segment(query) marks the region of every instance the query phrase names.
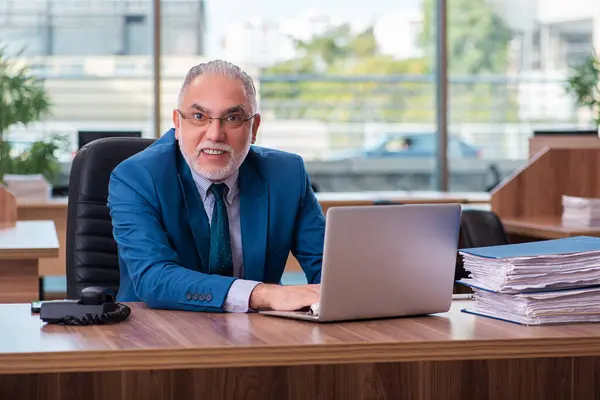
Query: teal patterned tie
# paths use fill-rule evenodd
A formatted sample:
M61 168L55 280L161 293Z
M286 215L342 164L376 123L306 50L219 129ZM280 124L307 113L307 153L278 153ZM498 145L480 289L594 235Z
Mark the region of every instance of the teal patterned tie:
M217 274L227 276L233 276L233 266L231 246L230 241L229 224L227 211L224 199L225 184L211 184L210 191L214 195L215 201L213 210L211 223L209 263L209 270L211 274Z

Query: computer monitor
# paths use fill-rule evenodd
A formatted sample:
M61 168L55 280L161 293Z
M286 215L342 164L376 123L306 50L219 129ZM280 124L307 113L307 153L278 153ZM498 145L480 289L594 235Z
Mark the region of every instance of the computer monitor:
M586 129L576 129L572 130L558 129L550 129L546 130L534 130L534 136L554 136L563 135L584 136L598 136L598 130Z
M95 140L103 138L114 137L133 137L142 138L142 131L78 131L78 148L81 149L85 145Z

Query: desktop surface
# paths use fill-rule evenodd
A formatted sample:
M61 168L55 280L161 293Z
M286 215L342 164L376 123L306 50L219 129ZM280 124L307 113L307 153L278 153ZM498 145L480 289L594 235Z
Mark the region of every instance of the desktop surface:
M318 360L337 363L467 359L572 355L600 355L600 324L580 324L545 327L527 327L468 314L460 312L469 301L454 301L450 312L420 317L410 317L325 324L269 317L257 314L198 313L149 309L140 303L131 303L132 313L127 321L113 325L86 327L45 325L36 314L31 315L28 304L0 305L0 321L11 322L10 329L4 324L0 346L0 374L106 370L125 370L141 368L159 369L167 367L192 368L282 365L300 365Z
M372 203L374 201L393 201L405 203L489 203L490 199L489 193L483 192L451 192L429 191L355 191L353 192L317 192L315 195L320 202L337 202L341 203L348 202L359 202L363 201Z
M133 312L127 321L116 325L72 327L45 325L29 311L29 305L0 305L0 319L6 323L0 327L3 339L0 343L0 398L19 398L51 400L73 398L131 400L147 398L177 400L184 398L253 399L328 399L417 398L424 400L477 398L498 399L569 399L596 398L600 387L600 324L527 327L462 313L467 301L454 301L450 312L426 317L413 317L317 325L311 322L274 318L256 314L214 314L151 310L140 304L130 304Z
M0 229L0 259L28 259L42 257L57 257L59 246L55 228L53 221L17 221L16 226L7 228Z
M19 303L38 299L39 293L39 266L42 260L51 260L59 255L59 244L54 221L17 221L15 226L0 229L0 303ZM4 338L4 328L9 326L7 321L0 321L0 337Z
M563 224L561 216L549 216L547 217L535 217L509 218L502 218L502 222L507 233L513 235L521 235L526 237L530 237L538 239L554 239L578 236L600 236L600 226L589 226L574 224Z

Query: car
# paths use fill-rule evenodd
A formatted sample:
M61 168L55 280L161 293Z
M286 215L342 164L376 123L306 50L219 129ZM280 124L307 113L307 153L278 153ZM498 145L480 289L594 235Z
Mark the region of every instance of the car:
M349 150L337 153L328 158L330 160L339 160L357 158L404 158L415 157L425 158L436 157L437 139L437 133L386 133L383 138L375 144L371 146L354 150ZM447 152L448 158L482 158L482 150L455 136L448 137L448 147Z

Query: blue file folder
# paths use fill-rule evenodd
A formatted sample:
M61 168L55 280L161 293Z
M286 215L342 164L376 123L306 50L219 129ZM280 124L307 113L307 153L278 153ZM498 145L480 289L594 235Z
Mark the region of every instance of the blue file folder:
M463 253L486 258L498 259L520 257L529 257L576 253L582 253L596 251L600 251L600 238L585 236L573 237L551 240L485 247L460 249L459 251Z
M586 259L586 253L595 253L600 252L600 238L584 236L507 245L462 249L458 250L465 258L478 256L480 265L486 265L485 259L494 260L506 260L507 264L519 265L521 271L526 270L530 260L510 261L515 258L531 258L532 268L538 268L548 262L548 267L555 271L557 267L561 267L560 256L565 255L582 254L582 259ZM582 281L575 286L557 282L544 288L532 286L521 290L517 293L513 291L508 291L500 296L508 296L531 295L535 293L563 292L568 297L570 292L585 289L598 288L597 279L586 282ZM462 310L462 312L519 324L523 322L511 318L505 313L489 313L468 307ZM468 278L457 281L459 283L471 287L476 291L480 291L496 293L496 291L481 281L474 281ZM597 313L586 322L600 322L600 313ZM498 265L498 261L490 262L490 265ZM573 261L573 256L564 258Z

